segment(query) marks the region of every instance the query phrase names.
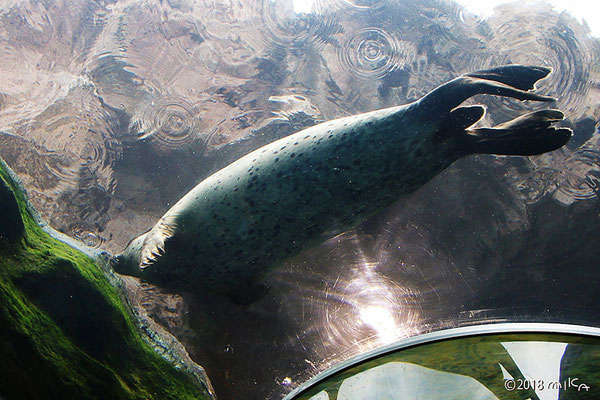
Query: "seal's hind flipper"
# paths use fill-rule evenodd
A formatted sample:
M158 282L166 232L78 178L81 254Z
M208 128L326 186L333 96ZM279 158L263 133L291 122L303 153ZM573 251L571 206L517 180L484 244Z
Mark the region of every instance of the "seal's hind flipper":
M549 102L555 101L555 98L534 93L529 90L534 88L537 81L544 78L551 72L550 68L536 66L508 65L502 67L465 74L458 77L438 87L418 101L426 112L441 115L449 112L469 98L477 94L487 94L514 98L516 99Z
M572 136L572 131L568 128L558 128L551 125L565 118L560 110L542 110L527 114L490 128L478 128L467 130L464 146L460 146L468 154L480 153L502 155L536 155L555 150L566 144Z
M480 105L475 105L471 106L458 107L452 110L449 117L448 122L446 126L455 131L462 131L470 127L479 121L485 114L486 110L484 106Z
M478 71L464 75L466 76L486 80L499 82L520 90L529 90L534 89L535 83L549 75L552 69L547 67L538 66L508 65L491 69Z

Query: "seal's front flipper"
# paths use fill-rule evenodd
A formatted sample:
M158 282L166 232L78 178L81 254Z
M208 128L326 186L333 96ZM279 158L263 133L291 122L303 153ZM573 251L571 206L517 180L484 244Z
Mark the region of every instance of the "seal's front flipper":
M565 117L560 110L541 110L524 115L512 120L490 128L478 128L467 130L464 146L461 146L467 154L475 154L480 153L502 155L536 155L555 150L566 144L572 136L572 131L568 128L559 128L552 126L553 123L561 120Z

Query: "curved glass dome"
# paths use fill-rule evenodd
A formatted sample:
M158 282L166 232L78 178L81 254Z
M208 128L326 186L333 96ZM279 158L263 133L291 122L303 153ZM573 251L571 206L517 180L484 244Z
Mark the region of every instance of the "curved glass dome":
M289 400L430 399L464 399L491 400L515 398L549 400L583 398L595 398L599 395L600 371L600 329L583 326L557 324L501 323L444 330L407 339L358 356L337 365L313 378L290 393L284 400Z
M575 326L600 327L600 13L596 1L499 1L483 9L484 1L409 0L0 0L0 156L21 180L26 196L45 222L101 262L102 270L126 298L140 330L161 333L164 356L189 360L207 374L219 399L368 398L381 379L388 393L406 389L408 398L428 382L424 397L467 390L482 398L576 399L575 389L556 392L555 381L573 378L595 390L596 330L580 331ZM404 145L393 147L382 134L377 140L331 145L329 154L306 161L307 152L276 148L288 155L288 171L277 170L283 161L274 153L270 164L245 168L238 177L219 182L196 198L196 216L174 228L178 212L158 221L194 187L253 151L323 122L416 102L441 85L460 76L481 90L455 108L439 111L471 90L448 92L424 111L405 119L391 135L414 132ZM13 278L44 301L54 298L40 289L66 296L48 306L63 332L80 329L83 343L96 350L84 323L68 319L75 314L102 327L110 318L62 307L88 304L51 280L30 280ZM534 156L526 145L492 155L485 143L522 128L520 140L553 130L574 132L566 145ZM552 382L551 392L532 389L505 391L504 382L524 380ZM488 70L513 64L534 66L527 76ZM166 237L177 231L194 233L164 253ZM8 281L1 239L11 236L0 229L0 287ZM145 280L145 267L166 254L164 268ZM15 231L6 207L0 207L0 225ZM301 143L310 151L324 146L314 134ZM239 196L237 178L245 179L245 190L264 201ZM528 100L496 95L532 89ZM477 137L480 151L448 164L453 155L474 152ZM385 190L399 186L407 189L403 195L387 196ZM540 325L501 325L479 328L466 327L499 323L531 323ZM540 361L541 376L523 354ZM376 137L366 121L357 131ZM230 195L206 206L213 193ZM399 147L404 157L383 157ZM131 254L116 258L132 242ZM314 387L301 386L317 375ZM358 176L364 190L355 190ZM56 268L70 266L59 259Z

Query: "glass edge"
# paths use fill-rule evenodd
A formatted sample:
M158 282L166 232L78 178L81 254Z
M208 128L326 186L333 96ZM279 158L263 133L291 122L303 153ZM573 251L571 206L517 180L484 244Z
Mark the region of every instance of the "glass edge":
M297 396L303 393L316 384L323 381L329 377L360 362L390 353L418 345L425 344L442 340L489 334L541 333L556 334L567 334L600 337L600 328L582 325L555 323L490 323L447 329L415 335L352 357L318 374L296 388L281 400L292 400Z

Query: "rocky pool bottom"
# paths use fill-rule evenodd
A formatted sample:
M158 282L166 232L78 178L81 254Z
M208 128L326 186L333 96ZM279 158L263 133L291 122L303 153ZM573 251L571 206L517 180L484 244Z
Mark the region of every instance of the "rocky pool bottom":
M168 348L168 344L135 317L131 309L99 262L78 250L50 236L26 198L17 179L4 162L0 160L0 358L0 399L44 399L51 398L74 399L214 399L210 384L202 369L198 366L177 358Z

